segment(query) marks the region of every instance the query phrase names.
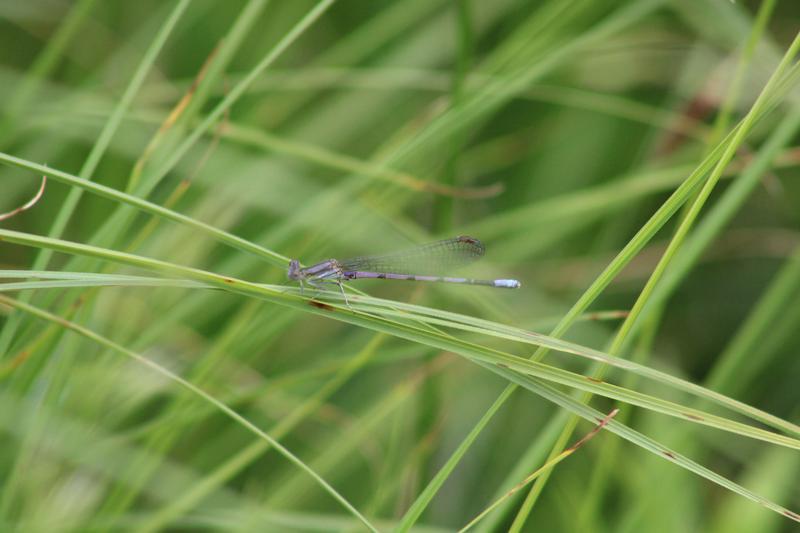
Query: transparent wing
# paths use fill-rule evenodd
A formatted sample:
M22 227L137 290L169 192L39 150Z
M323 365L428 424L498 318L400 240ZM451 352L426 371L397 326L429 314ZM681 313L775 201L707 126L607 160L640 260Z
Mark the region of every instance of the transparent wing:
M446 273L478 259L484 255L485 249L482 243L477 239L465 235L454 238L438 241L413 248L383 255L357 257L338 261L344 271L360 271L419 275L432 275Z

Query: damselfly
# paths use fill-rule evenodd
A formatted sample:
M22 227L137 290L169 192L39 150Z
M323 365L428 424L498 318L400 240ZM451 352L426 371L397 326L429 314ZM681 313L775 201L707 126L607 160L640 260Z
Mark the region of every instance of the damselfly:
M343 282L363 278L470 284L513 289L521 287L520 281L512 279L485 280L435 275L448 271L478 259L484 255L485 249L480 240L467 236L461 236L439 241L402 251L382 255L366 256L343 260L330 259L302 269L298 260L291 260L287 274L290 280L298 281L303 289L304 282L320 289L324 283L333 283L338 285L347 304L347 299L342 286Z

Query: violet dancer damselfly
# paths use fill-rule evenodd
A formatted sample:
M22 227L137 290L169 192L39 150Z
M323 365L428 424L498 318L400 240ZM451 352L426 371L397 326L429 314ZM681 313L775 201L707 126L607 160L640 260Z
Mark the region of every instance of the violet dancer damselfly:
M298 260L291 260L287 273L288 279L300 282L301 290L305 282L319 289L323 283L337 283L349 307L342 284L347 281L366 278L434 282L456 283L514 289L522 286L518 280L509 279L484 280L434 275L448 271L478 259L484 255L485 249L480 240L467 236L461 236L439 241L402 251L382 255L366 256L343 260L330 259L302 269Z

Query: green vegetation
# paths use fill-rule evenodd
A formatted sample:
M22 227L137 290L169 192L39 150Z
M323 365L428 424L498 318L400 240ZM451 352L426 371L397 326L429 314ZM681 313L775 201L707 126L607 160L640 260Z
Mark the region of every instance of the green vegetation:
M553 1L278 1L60 2L38 1L0 3L0 213L0 329L0 531L458 531L790 531L800 522L798 394L800 323L799 149L800 7L791 2L706 0ZM464 272L476 278L519 278L521 290L365 280L348 285L348 305L338 291L303 291L285 278L290 257L304 262L388 251L455 235L473 235L486 243L487 257Z

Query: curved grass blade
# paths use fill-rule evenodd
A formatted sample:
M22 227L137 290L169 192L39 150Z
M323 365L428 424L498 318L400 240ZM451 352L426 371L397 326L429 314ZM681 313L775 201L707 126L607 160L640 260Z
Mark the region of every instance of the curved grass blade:
M26 203L10 211L0 214L0 221L4 221L15 216L20 213L25 211L31 208L40 200L44 193L46 185L46 176L43 176L41 184L36 194Z
M605 383L597 383L586 377L542 363L511 355L430 330L380 317L358 313L348 308L334 306L311 299L306 300L290 292L276 290L271 287L235 279L196 269L125 253L101 249L91 246L0 230L0 240L50 247L57 250L100 258L189 278L198 281L204 281L221 288L252 297L256 297L306 310L417 342L421 342L442 350L450 350L475 360L512 369L571 386L584 391L591 391L638 405L646 406L663 413L775 443L792 447L798 443L793 439L654 398ZM564 341L551 342L546 336L528 335L531 341L535 340L543 347L561 350L570 346ZM671 377L671 384L679 385L687 390L704 389ZM609 362L614 361L600 351L594 354ZM588 353L589 349L573 347L577 353ZM707 393L708 398L714 398L713 394ZM629 362L629 367L639 368ZM729 400L731 405L737 405L733 400Z
M538 362L507 354L430 330L380 317L355 312L349 308L337 307L311 299L307 300L289 291L282 291L267 285L261 285L175 264L125 253L60 240L34 236L0 229L0 240L38 246L46 246L56 250L99 258L206 282L223 289L322 314L343 321L381 331L417 342L422 342L443 350L449 350L488 363L505 365L523 373L530 373L587 391L596 391L601 394L651 408L671 415L783 445L796 446L796 440L789 438L657 399L605 383L597 383L586 377ZM535 334L526 334L528 340L542 348L573 352L577 355L588 354L605 362L623 364L629 369L638 369L642 374L655 375L690 392L704 392L702 387L660 374L653 370L609 358L606 354ZM705 391L704 397L715 401L724 397ZM737 407L738 402L727 398L726 406ZM770 420L769 415L763 414L765 420ZM791 429L793 425L782 422Z
M349 512L359 519L367 528L375 532L379 531L363 515L328 483L289 450L257 426L211 395L183 378L160 365L84 327L43 310L17 300L0 295L0 303L7 305L35 316L46 321L57 324L125 356L149 368L189 391L215 407L221 412L252 433L267 442L287 459L311 477Z
M603 415L595 416L593 410L547 385L539 383L536 379L521 375L516 371L496 364L518 365L526 370L532 368L531 361L511 356L458 340L448 335L442 336L428 330L422 330L383 319L309 300L307 305L302 299L290 294L274 291L269 288L192 268L179 266L166 262L64 241L0 230L0 240L46 246L61 251L76 253L197 279L246 296L255 296L324 316L328 316L356 325L365 327L467 356L483 366L506 377L515 383L520 384L576 413L594 420L601 420ZM656 453L662 454L671 460L705 477L789 517L798 516L785 509L748 491L736 484L666 449L626 427L621 425L615 430L627 438L634 434L638 436L633 441ZM585 376L578 376L585 381ZM581 384L575 383L579 389Z

